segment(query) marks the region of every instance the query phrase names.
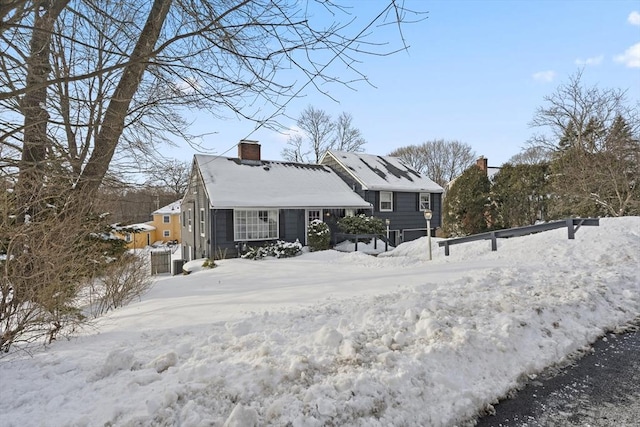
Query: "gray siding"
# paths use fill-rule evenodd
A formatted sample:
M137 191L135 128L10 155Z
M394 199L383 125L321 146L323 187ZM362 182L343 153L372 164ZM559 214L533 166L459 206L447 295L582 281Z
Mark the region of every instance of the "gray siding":
M365 199L374 205L373 215L384 220L389 218L390 222L390 230L399 230L404 241L409 241L425 236L427 224L423 212L419 210L419 193L393 192L393 212L380 212L379 205L380 195L378 191L367 191L365 195ZM441 226L441 193L431 193L431 210L434 212L431 220L431 226L432 230Z
M233 222L233 209L213 209L210 215L210 221L213 225L212 229L213 233L206 234L211 236L209 243L210 248L208 252L213 258L234 257L238 256L243 247L254 247L264 245L274 240L239 242L234 241ZM279 214L279 239L287 241L293 242L297 239L304 245L306 232L305 227L305 209L282 209Z
M306 233L305 226L305 210L301 209L286 209L280 211L280 239L293 242L297 239L303 244L305 243L305 237Z
M210 257L210 247L208 243L208 239L210 223L209 206L203 184L195 168L193 168L189 186L181 205L181 214L184 219L181 224L182 252L183 259L189 261L193 259ZM204 208L204 226L200 221L200 210Z
M373 206L373 216L384 220L388 219L391 221L389 229L399 231L403 241L407 241L416 239L425 235L427 226L423 212L419 210L419 192L393 192L393 211L389 212L379 212L380 191L375 191L363 190L361 185L337 162L330 156L325 156L323 163L330 167L353 189L362 197ZM441 226L442 193L431 193L431 209L433 212L431 223L431 228L434 229ZM419 229L415 231L410 231L413 229Z
M213 258L218 259L229 257L237 256L237 248L233 238L233 211L229 209L213 209L210 213L211 225L212 223L211 229L213 232L208 234L210 236L210 252Z

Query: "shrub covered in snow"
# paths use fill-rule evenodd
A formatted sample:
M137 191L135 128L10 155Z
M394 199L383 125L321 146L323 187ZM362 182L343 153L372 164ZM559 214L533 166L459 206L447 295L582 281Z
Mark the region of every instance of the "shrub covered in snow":
M318 251L325 250L329 249L330 243L330 230L327 224L318 219L315 219L309 224L307 232L308 240L308 245L311 251Z
M279 240L266 246L258 247L251 247L246 253L242 255L242 258L255 260L270 256L278 258L285 258L297 256L301 253L302 245L299 241L293 242L287 242Z
M385 225L382 219L371 216L368 216L364 214L359 214L359 215L343 218L338 221L338 226L343 233L352 234L383 234L385 231ZM368 243L370 239L366 239L365 242Z

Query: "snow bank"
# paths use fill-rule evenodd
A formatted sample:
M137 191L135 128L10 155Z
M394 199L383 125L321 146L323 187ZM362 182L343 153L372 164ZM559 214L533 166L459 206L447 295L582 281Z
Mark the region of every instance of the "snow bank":
M562 229L525 237L499 240L497 252L491 252L488 241L454 246L448 258L434 243L432 262L426 260L426 238L406 244L378 257L329 251L309 253L292 259L253 261L224 259L215 270L161 279L143 300L111 314L93 331L30 355L15 351L0 361L0 423L4 426L69 425L285 426L450 426L476 416L524 379L586 347L602 333L633 320L640 314L640 218L602 219L600 227L582 227L572 241Z

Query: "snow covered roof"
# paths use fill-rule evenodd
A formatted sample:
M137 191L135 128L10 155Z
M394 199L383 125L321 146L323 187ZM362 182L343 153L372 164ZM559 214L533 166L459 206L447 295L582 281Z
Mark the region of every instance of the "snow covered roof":
M408 192L420 192L443 193L443 188L427 177L416 171L400 159L395 157L329 150L322 158L321 163L324 163L328 156L337 162L356 180L362 185L363 189L368 190Z
M500 167L488 167L487 170L487 177L489 178L492 182L495 176L501 169Z
M245 161L235 158L206 155L196 155L195 160L203 180L212 207L221 209L270 207L277 208L370 208L370 204L364 200L356 193L332 170L328 166L275 161L267 161L263 160Z
M132 224L124 226L118 225L114 226L114 229L118 231L125 231L123 230L135 232L150 231L156 230L156 227L148 223L135 223L137 224Z
M170 204L160 208L152 213L154 215L178 214L180 214L180 208L181 200L179 200L171 203Z

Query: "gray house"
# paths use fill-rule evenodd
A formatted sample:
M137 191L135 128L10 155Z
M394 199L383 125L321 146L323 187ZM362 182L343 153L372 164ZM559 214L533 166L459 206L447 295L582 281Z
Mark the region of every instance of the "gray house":
M427 226L424 215L424 210L429 209L433 212L431 222L432 234L434 229L441 226L441 207L443 188L425 176L416 171L400 159L395 157L329 150L322 158L320 163L333 169L352 189L373 206L373 216L389 221L390 239L395 244L425 236Z
M315 219L323 219L331 226L338 218L359 213L371 213L372 206L350 187L329 166L275 161L266 161L260 159L260 145L253 141L241 141L238 147L238 158L204 155L195 155L188 189L181 203L182 226L182 258L187 261L199 258L217 258L236 255L249 245L257 246L273 240L298 241L306 245L306 232L309 222Z

